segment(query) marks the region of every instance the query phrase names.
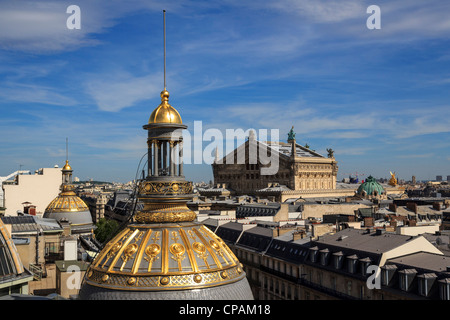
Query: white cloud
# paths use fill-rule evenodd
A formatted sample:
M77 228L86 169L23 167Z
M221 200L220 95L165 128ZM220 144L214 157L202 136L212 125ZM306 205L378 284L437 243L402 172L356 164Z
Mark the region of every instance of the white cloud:
M271 1L269 6L290 13L295 13L309 20L322 23L333 23L356 18L364 14L367 8L360 2L349 0L305 0L301 1L295 0L287 0L283 1Z
M163 74L149 75L140 77L136 77L126 72L113 72L115 73L98 75L94 78L87 81L85 85L86 92L91 95L100 109L106 111L117 112L124 108L133 106L137 102L159 96L163 88L162 82ZM150 112L158 106L156 104Z
M25 102L34 103L38 103L61 106L72 106L76 104L76 100L66 95L56 92L56 89L51 87L36 85L32 84L28 85L16 83L2 84L4 86L0 92L0 97L7 101Z

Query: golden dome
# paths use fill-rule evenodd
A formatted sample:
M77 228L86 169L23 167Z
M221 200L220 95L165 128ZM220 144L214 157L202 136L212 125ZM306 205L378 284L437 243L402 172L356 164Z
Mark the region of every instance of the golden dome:
M70 161L66 160L66 163L62 170L72 170L71 165L70 167L69 162Z
M93 262L87 274L86 281L89 285L118 290L137 290L137 291L198 289L233 283L245 278L245 274L239 261L227 245L222 240L206 227L198 223L182 224L150 225L140 224L131 224L106 245Z
M161 103L152 113L149 119L149 124L158 123L169 123L182 124L182 120L180 115L177 110L168 103L169 93L166 89L161 92Z
M64 190L53 200L49 204L44 212L75 212L88 211L89 209L83 200L76 195L72 190L68 191Z

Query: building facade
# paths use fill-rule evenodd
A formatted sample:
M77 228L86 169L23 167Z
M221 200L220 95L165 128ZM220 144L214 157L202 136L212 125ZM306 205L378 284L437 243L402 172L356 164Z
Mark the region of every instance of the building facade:
M42 168L36 171L35 174L27 174L17 175L14 181L9 182L9 181L4 182L2 186L4 193L4 199L5 215L12 216L17 216L17 211L23 211L24 207L23 203L28 202L36 207L36 213L43 213L50 202L58 195L61 182L61 168L56 167L54 168Z
M262 142L257 140L251 135L245 143L221 159L217 159L212 165L215 185L224 185L238 194L254 194L256 190L277 186L284 186L285 189L280 191L291 191L336 190L336 178L338 169L337 162L333 155L333 151L328 148L328 158L312 150L296 143L295 134L292 129L288 136L288 143L280 142ZM271 160L269 164L266 156Z
M450 300L450 271L447 267L450 257L446 256L422 236L409 236L387 233L382 231L348 228L338 232L311 240L309 236L298 233L276 237L266 228L255 226L244 226L231 222L212 229L224 239L243 264L255 298L259 300L429 300ZM371 265L377 273L371 271Z

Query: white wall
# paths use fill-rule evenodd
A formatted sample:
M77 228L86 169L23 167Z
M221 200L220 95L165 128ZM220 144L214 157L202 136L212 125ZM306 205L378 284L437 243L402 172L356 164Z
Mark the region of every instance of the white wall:
M18 184L13 185L5 184L3 185L4 193L4 199L6 210L4 215L12 216L16 216L18 210L22 211L23 207L22 203L27 201L36 206L36 213L43 213L48 205L59 193L59 188L62 182L62 175L61 168L42 168L42 174L22 175L17 176L18 180Z
M415 236L420 235L426 233L434 234L437 231L439 231L439 224L432 224L434 225L420 226L407 226L397 227L396 232L398 234L404 235Z

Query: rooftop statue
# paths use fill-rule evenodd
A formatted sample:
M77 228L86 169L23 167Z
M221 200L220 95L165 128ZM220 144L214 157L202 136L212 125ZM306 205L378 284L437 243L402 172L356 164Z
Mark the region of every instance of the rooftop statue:
M330 149L332 148L327 148L326 150L328 153L328 158L334 158L334 150Z
M288 141L291 140L295 140L295 132L293 130L294 126L292 126L292 127L288 134Z
M395 171L393 174L390 170L391 177L388 183L388 184L392 186L396 186L397 184L397 180L395 176Z

